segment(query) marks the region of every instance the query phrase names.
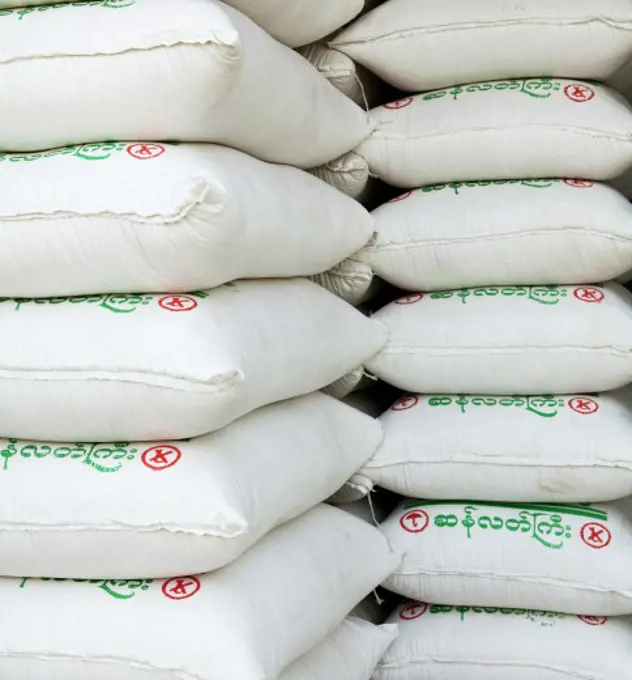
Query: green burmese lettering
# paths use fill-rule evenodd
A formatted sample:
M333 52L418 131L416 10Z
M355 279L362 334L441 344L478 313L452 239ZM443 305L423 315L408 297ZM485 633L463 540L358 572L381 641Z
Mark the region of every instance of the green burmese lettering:
M20 454L20 458L28 459L31 458L35 458L35 454L37 453L37 446L34 444L27 444L21 447L19 452ZM17 440L16 443L17 445Z
M438 100L450 95L453 101L457 101L462 95L467 94L517 92L536 99L549 99L553 93L561 90L561 83L550 78L544 77L542 78L510 79L496 82L476 83L465 86L457 86L436 91L423 95L422 100L428 101Z
M9 439L7 445L7 446L0 450L0 456L4 461L3 466L3 470L8 470L8 463L11 458L18 454L18 451L16 446L17 440L13 439Z
M448 406L453 403L453 399L449 397L439 396L435 397L430 397L428 400L428 405L433 407L444 406Z
M37 579L33 579L30 577L25 577L20 580L19 588L24 588L29 580L36 580L46 582L50 581L59 583L70 582L80 584L94 585L115 599L120 600L128 600L132 598L140 591L146 592L150 588L154 581L153 579L127 580L87 579L82 579L54 578L44 577ZM115 589L127 589L132 592L120 592Z
M517 517L505 519L499 516L487 515L482 515L475 519L473 515L480 509L472 504L463 507L464 515L460 521L457 515L451 514L440 514L435 517L434 524L437 528L456 528L459 524L466 529L468 540L473 537L472 531L475 527L484 530L500 531L504 530L529 536L547 548L556 550L564 547L564 540L572 538L572 526L563 524L561 513L555 512L556 506L551 506L552 510L545 509L547 506L531 506L534 510L524 509L520 510ZM407 508L441 504L440 500L413 504L407 504ZM493 507L522 507L518 504L511 506L492 502L484 504ZM579 512L574 506L567 508L560 506L561 510L567 509L575 515Z
M139 305L147 305L152 300L152 296L132 295L120 294L122 295L109 295L105 297L99 306L112 312L117 314L134 312Z
M133 6L137 0L80 0L76 2L61 3L35 7L0 10L0 17L7 16L16 16L20 21L30 14L35 12L39 13L59 10L71 8L88 7L100 7L108 9L120 9Z
M564 400L554 398L553 396L535 396L526 398L527 405L526 410L544 418L551 418L557 416L559 413L559 408L563 408L565 403Z
M129 443L122 443L109 446L102 444L93 444L87 454L84 463L89 466L100 472L107 473L118 472L122 467L122 459L127 458L129 461L134 459L138 449L129 449ZM117 462L112 463L110 459Z

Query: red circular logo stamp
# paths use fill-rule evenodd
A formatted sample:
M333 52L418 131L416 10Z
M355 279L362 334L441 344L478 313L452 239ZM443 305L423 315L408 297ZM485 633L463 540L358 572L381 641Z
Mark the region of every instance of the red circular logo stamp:
M595 413L599 410L599 405L594 399L577 397L569 400L568 405L573 411L581 415L591 415Z
M429 523L429 516L424 510L413 510L404 514L400 519L400 525L407 532L416 534L421 533L426 529Z
M145 160L156 158L162 155L165 151L165 147L159 144L151 143L138 143L127 146L127 153L136 159Z
M164 446L155 446L147 450L142 454L141 459L142 463L151 470L158 471L164 470L174 466L180 459L182 455L181 451L175 446L166 445Z
M594 186L594 182L587 180L580 179L574 178L568 178L563 180L565 184L571 187L576 188L589 188Z
M174 312L184 312L193 310L198 306L198 302L193 298L189 296L177 296L167 296L160 299L158 303L162 309Z
M391 410L396 411L405 411L410 409L416 406L419 402L419 398L414 396L408 396L401 399L394 404L391 408Z
M578 83L568 84L564 89L564 92L567 98L574 102L579 103L587 102L591 100L595 97L595 91L590 87L586 85Z
M412 195L412 191L408 191L390 200L389 203L394 203L399 202L406 199Z
M581 615L576 617L583 622L591 626L600 626L604 625L607 621L609 617L601 616L585 616Z
M601 303L605 298L605 294L600 290L596 288L588 287L581 287L575 289L573 293L575 297L579 300L583 302L590 303Z
M413 97L406 97L394 101L384 105L384 108L390 110L398 110L406 107L413 103L414 100Z
M593 522L585 524L581 529L580 536L583 542L590 547L594 549L602 549L610 545L612 538L611 532L602 524Z
M408 621L413 620L421 617L428 609L428 605L424 603L413 602L408 604L403 607L399 615L401 620Z
M396 304L403 305L413 304L419 302L424 298L423 294L411 294L400 298L395 301Z
M187 577L178 577L170 579L164 582L162 588L163 594L170 599L175 600L180 600L187 599L195 595L201 588L201 581L196 577L191 576Z

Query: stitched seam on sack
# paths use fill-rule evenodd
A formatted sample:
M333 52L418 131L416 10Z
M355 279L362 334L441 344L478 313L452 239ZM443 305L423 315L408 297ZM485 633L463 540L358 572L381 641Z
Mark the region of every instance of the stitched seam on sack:
M205 47L211 45L224 48L230 48L234 50L237 57L237 52L235 44L209 38L210 39L190 40L180 40L163 44L144 47L129 47L114 51L107 52L103 51L75 54L68 54L61 52L57 52L53 54L44 53L35 55L15 57L11 57L4 59L0 58L0 66L9 64L42 60L59 59L75 59L113 57L131 53L148 52L163 50L168 50L177 47Z
M408 142L412 141L438 138L463 134L483 132L510 132L528 129L545 130L557 132L562 131L580 133L595 137L625 142L632 142L632 134L622 135L617 133L576 126L544 124L525 124L513 126L494 126L466 127L444 132L432 132L424 135L398 134L389 135L381 133L383 129L389 125L398 122L395 118L391 121L379 121L376 129L365 142L391 140L404 141Z
M351 70L347 69L339 69L328 67L318 69L320 73L324 75L327 79L348 79L352 78L354 74Z
M537 350L551 352L557 352L570 350L594 353L612 353L627 357L630 353L631 349L620 349L610 345L606 345L598 347L585 347L573 345L548 346L527 344L512 346L506 345L502 347L488 346L460 346L456 347L442 346L429 346L399 343L387 345L379 354L386 355L408 354L420 350L450 354L451 355L468 352L480 352L505 354L528 350Z
M506 574L487 572L432 570L414 569L410 568L403 571L396 571L391 576L398 577L417 576L421 575L432 576L442 576L465 577L473 579L488 579L504 581L514 581L524 583L529 583L554 587L560 585L573 590L584 591L588 590L597 593L614 593L622 596L627 599L632 599L632 591L622 590L615 587L601 586L585 583L578 583L574 581L557 578L545 577L540 578L523 576L512 574Z
M54 526L30 522L14 523L0 522L0 532L6 532L37 531L49 533L86 532L96 531L100 532L127 533L158 533L165 532L171 534L184 534L204 538L232 539L246 536L250 533L246 525L237 529L230 530L217 527L208 527L198 528L169 526L165 525L143 526L119 523L119 525L87 524L80 525L59 523Z
M474 243L478 241L490 241L512 239L520 239L535 236L551 236L571 234L578 234L606 240L610 240L625 243L632 243L632 236L624 236L599 232L588 228L564 226L550 229L539 229L523 230L519 232L508 232L470 236L457 236L449 238L430 240L402 240L398 242L392 241L377 242L374 246L365 247L364 251L371 252L389 251L418 247L446 246L463 243Z
M70 380L84 383L88 382L109 381L128 383L141 384L159 389L174 389L186 391L183 387L179 387L156 385L148 380L143 380L143 376L152 376L192 385L202 385L212 388L212 391L221 392L233 389L243 381L243 375L238 371L228 371L217 376L211 381L173 375L166 373L150 371L131 371L123 369L89 369L81 368L52 370L17 368L8 369L0 367L0 377L7 379L24 380ZM86 373L90 373L96 371L101 372L105 375L82 378L76 377ZM40 378L28 375L34 373L41 374Z
M482 22L466 22L450 24L442 24L433 26L413 27L388 33L374 34L361 38L349 40L332 40L329 46L336 47L352 46L358 44L388 42L417 37L419 35L431 35L437 33L455 33L480 29L497 28L503 30L507 27L534 26L558 27L587 25L594 23L602 24L619 30L628 31L632 30L632 23L607 17L600 17L594 16L589 18L570 20L551 19L541 18L493 20Z
M160 223L152 222L151 219L161 218L164 224L172 224L183 221L201 204L206 200L211 188L210 184L207 180L197 177L194 181L196 185L193 190L189 191L189 196L183 206L175 212L141 214L136 212L128 213L109 211L87 212L58 210L42 213L19 213L11 215L5 214L0 214L0 220L6 220L12 222L39 220L49 220L54 221L70 217L85 217L89 218L102 217L118 218L151 225L160 226Z
M503 467L548 468L557 468L562 469L570 467L576 470L590 470L594 468L621 469L632 472L632 462L618 461L611 461L600 458L595 458L578 462L566 460L552 463L549 459L530 462L525 462L519 459L513 460L504 457L500 460L482 457L461 457L452 456L444 459L413 460L409 459L392 459L388 462L369 461L361 470L382 469L407 465L414 466L453 464L460 465L485 465Z
M209 680L209 678L190 673L182 669L173 668L158 666L145 662L136 661L125 657L91 657L84 654L78 655L67 653L34 653L26 652L22 653L0 652L0 658L31 659L37 659L46 661L55 660L72 660L82 662L88 661L92 663L123 665L145 670L175 673L184 680Z
M404 669L413 666L419 666L443 664L448 666L461 665L465 665L489 667L499 667L508 666L522 668L528 668L552 670L574 677L582 678L585 680L601 680L600 676L596 676L592 674L586 675L582 670L574 669L567 670L553 665L522 661L508 661L504 660L499 662L479 660L463 659L454 660L447 658L432 656L425 660L419 660L409 661L380 663L380 668L389 669Z
M373 276L368 274L352 273L345 273L335 272L332 270L319 274L313 275L316 277L321 277L325 280L330 279L338 279L346 281L354 281L363 283L372 281Z

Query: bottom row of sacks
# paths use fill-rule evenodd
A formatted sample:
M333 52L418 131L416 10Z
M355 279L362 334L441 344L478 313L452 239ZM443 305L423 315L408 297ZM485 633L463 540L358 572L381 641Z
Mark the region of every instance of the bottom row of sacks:
M382 524L382 533L366 520L382 519L385 508L365 501L341 509L323 504L274 530L234 562L214 572L198 576L130 580L39 578L0 578L0 679L8 680L300 680L623 680L632 665L632 617L549 612L565 602L568 607L630 610L628 591L616 591L626 582L627 562L621 557L632 545L623 525L623 509L612 504L567 506L479 503L460 508L458 503L405 501ZM460 605L430 604L414 599L403 600L384 621L384 617L406 590L422 592L426 588L436 596L450 593ZM608 562L607 549L620 544L610 570L561 544L574 539ZM384 603L370 593L380 583L393 590ZM459 527L464 530L463 540L437 541ZM527 546L543 550L556 559L537 559ZM541 609L527 609L529 600L541 601ZM501 600L521 602L517 607L501 605ZM487 598L496 606L481 606ZM522 553L513 541L524 543Z
M614 618L560 614L536 610L441 606L409 601L402 604L388 619L388 624L399 624L399 636L386 652L374 675L373 680L621 680L629 676L632 665L632 619L628 617Z
M370 622L346 618L398 564L400 559L378 529L349 513L323 504L274 530L233 563L217 571L198 576L183 576L166 579L115 580L0 578L0 679L5 680L176 680L334 680L367 680L396 632L392 626L378 628Z

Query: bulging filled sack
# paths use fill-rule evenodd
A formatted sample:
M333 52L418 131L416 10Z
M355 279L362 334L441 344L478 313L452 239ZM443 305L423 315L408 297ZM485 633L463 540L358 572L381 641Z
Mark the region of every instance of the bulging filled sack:
M376 235L369 245L353 257L369 266L375 274L404 290L432 291L475 286L586 283L616 279L632 268L632 205L612 187L586 180L568 179L540 179L536 180L500 180L432 185L404 194L373 211Z
M353 510L348 506L353 505L366 515L367 508L372 520L380 523L392 509L392 505L387 512L383 509L387 506L381 502L381 498L377 497L381 490L376 490L372 495L371 503L367 505L366 496L374 490L374 482L364 474L356 473L347 481L345 485L328 500L335 504L339 504L347 509ZM360 387L355 391L342 398L343 402L357 409L373 418L379 417L394 400L389 394L390 390L384 384L376 385L367 378L364 379L374 387ZM365 369L361 369L363 376Z
M370 680L380 659L396 638L398 629L397 624L393 624L378 626L358 618L348 617L331 635L309 652L291 665L279 676L279 680L344 680Z
M81 143L120 140L214 142L237 148L265 160L308 168L323 164L350 150L371 131L365 112L325 81L301 56L275 41L243 14L216 0L129 0L122 2L80 2L26 10L4 10L0 15L0 78L6 91L12 94L0 102L0 151L29 151Z
M26 297L157 291L181 292L216 287L234 279L307 276L326 271L367 243L373 232L372 218L362 206L299 169L265 163L238 151L214 145L180 145L144 143L85 144L36 154L0 155L3 181L0 191L0 297Z
M365 0L227 0L227 3L249 16L279 41L291 47L296 47L319 40L332 33L350 21L362 11Z
M632 498L599 505L524 504L507 502L429 501L404 501L382 525L383 532L395 550L404 554L403 563L383 584L386 588L406 597L427 602L457 602L467 606L539 609L576 614L587 613L608 616L632 614L632 575L629 568L632 557Z
M0 515L4 529L0 532L1 576L46 576L65 578L159 578L177 574L206 573L232 562L276 526L312 508L337 490L374 452L383 437L380 423L332 398L316 392L308 396L264 407L213 433L185 441L95 444L59 444L10 440L0 441Z
M397 187L414 188L424 185L462 181L521 179L549 177L564 177L606 180L620 175L632 165L632 110L623 97L608 88L594 83L546 78L523 79L470 84L403 98L372 110L369 115L375 131L355 150L368 162L371 172L386 182Z
M542 75L603 81L632 57L632 8L627 0L602 0L596 5L593 0L530 0L526 3L508 3L501 0L488 0L483 3L465 3L460 0L448 0L439 4L428 0L388 0L383 5L355 22L331 41L332 46L369 68L386 81L401 89L416 92L464 83L505 78L516 78ZM586 59L581 46L589 47L591 59Z
M399 400L379 418L384 430L384 439L376 453L359 473L375 484L405 496L429 499L513 500L523 502L590 502L609 501L632 495L632 387L628 387L598 395L536 396L409 395Z
M629 292L616 282L602 285L558 286L516 286L484 287L405 296L378 311L373 318L390 328L390 338L383 350L366 364L367 369L383 380L403 390L429 394L478 394L493 395L582 394L616 389L632 382L632 298Z
M381 348L387 338L387 330L312 282L303 279L235 282L210 291L183 295L109 295L56 298L7 299L0 303L0 324L5 331L0 341L0 432L6 437L52 441L134 441L179 439L201 435L220 428L261 406L318 390L356 368Z
M340 52L328 47L326 41L309 44L298 51L337 89L363 108L375 106L378 102L380 92L379 81L373 74L357 64L351 59Z
M377 529L335 508L320 506L275 530L238 560L220 571L200 576L181 576L158 582L150 579L122 580L59 581L52 579L0 579L0 596L5 614L0 618L0 674L4 680L21 680L32 677L49 680L87 675L95 680L144 680L148 677L170 680L193 678L204 680L257 680L274 677L337 628L354 605L370 592L399 562Z
M523 609L470 607L435 605L410 601L401 604L388 620L399 626L398 638L386 653L374 676L374 680L464 680L580 680L591 679L616 680L626 677L632 663L632 619L628 617L613 618L588 615L571 615Z

